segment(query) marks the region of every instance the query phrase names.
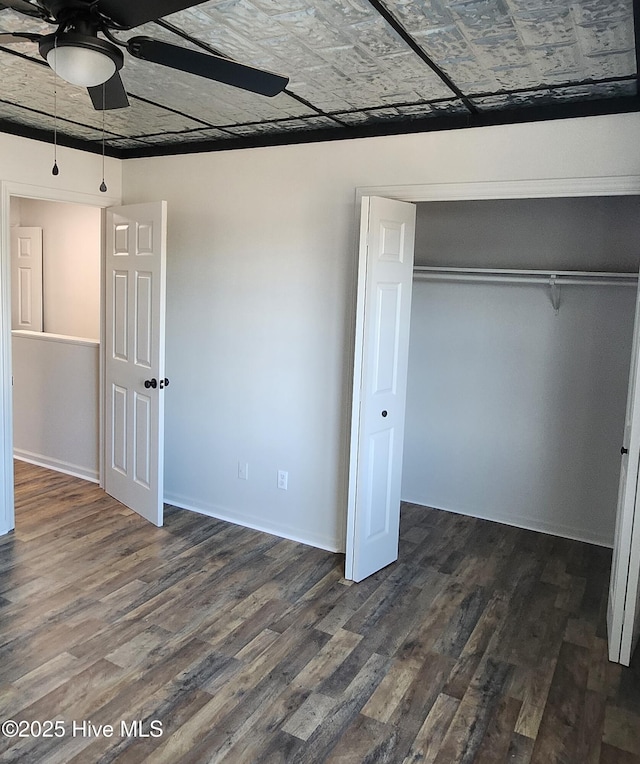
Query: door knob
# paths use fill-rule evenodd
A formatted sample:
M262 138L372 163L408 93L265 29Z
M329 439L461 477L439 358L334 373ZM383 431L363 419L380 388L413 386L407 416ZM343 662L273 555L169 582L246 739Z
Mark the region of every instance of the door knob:
M621 455L629 454L628 453L628 449L623 446L620 451Z
M145 380L144 383L145 388L149 389L150 388L154 388L154 390L157 386L157 379L153 378L149 380Z
M160 380L159 384L159 388L162 389L169 386L170 382L169 378L165 378Z
M381 413L382 418L387 417L388 412L385 410L384 409Z

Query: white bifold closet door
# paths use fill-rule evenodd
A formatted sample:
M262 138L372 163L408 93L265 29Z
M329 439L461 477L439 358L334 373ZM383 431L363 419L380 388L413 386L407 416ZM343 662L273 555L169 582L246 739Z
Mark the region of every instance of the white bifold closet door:
M640 508L638 500L640 459L640 364L639 360L640 332L640 285L637 299L626 413L623 441L616 524L607 616L609 660L628 666L640 636Z
M618 492L618 505L609 590L609 602L607 610L607 628L609 640L609 660L628 666L640 636L640 509L638 501L638 473L640 463L640 284L636 301L636 314L633 332L633 341L623 442L621 451L620 480Z
M378 197L364 197L362 201L358 296L352 420L352 430L345 577L359 582L397 559L399 534L400 500L413 266L416 209L414 204Z

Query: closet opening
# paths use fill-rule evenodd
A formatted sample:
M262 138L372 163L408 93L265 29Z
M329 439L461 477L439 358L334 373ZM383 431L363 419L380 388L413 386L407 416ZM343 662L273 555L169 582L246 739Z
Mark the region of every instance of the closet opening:
M403 501L613 547L619 476L640 253L639 196L610 196L437 202L418 203L417 218L402 482ZM594 279L595 273L615 274Z

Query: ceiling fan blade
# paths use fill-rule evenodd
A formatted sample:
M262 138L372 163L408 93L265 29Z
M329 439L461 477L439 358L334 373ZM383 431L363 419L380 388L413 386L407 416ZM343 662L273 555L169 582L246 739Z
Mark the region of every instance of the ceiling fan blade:
M133 2L129 0L98 0L97 7L101 13L114 21L124 29L129 29L200 4L206 0L137 0Z
M38 18L44 18L46 15L44 11L37 6L30 3L25 0L0 0L0 10L7 9L15 10L24 14Z
M129 107L129 101L121 78L118 71L104 84L104 94L103 91L103 85L92 86L87 89L92 101L93 106L97 110L110 110Z
M9 33L0 32L0 44L7 44L21 42L26 39L32 41L36 41L41 39L42 35L34 33L21 32Z
M128 50L134 57L200 76L266 96L273 96L281 92L288 85L289 78L241 64L223 57L202 53L145 37L139 36L129 40L127 44Z

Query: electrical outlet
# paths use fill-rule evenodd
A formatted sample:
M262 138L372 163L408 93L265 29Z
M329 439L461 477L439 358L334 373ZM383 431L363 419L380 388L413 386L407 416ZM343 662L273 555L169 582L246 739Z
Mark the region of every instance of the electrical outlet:
M283 470L279 470L277 477L277 484L278 488L283 490L287 490L288 486L288 472Z
M238 479L244 480L248 480L249 475L248 474L248 463L244 462L238 462Z

